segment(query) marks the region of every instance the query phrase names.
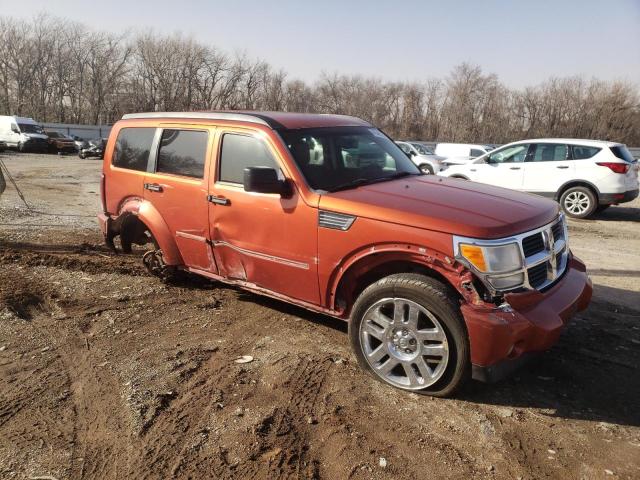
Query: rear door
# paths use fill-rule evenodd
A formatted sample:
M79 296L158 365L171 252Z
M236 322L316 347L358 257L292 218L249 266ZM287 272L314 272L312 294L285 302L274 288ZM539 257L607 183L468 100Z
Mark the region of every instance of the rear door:
M553 143L537 143L532 145L528 156L524 166L524 176L523 189L526 191L539 194L546 196L553 197L562 185L575 178L575 162L572 160L571 151L567 144Z
M154 143L156 155L152 155L152 164L144 179L144 197L158 210L174 237L186 266L215 273L217 269L209 244L207 191L208 179L206 166L210 154L214 128L203 126L168 126L157 130Z

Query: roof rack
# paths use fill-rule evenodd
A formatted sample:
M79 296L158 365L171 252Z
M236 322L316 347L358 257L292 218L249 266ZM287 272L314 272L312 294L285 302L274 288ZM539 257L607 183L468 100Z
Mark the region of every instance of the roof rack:
M222 120L241 121L254 123L264 125L273 128L273 125L272 125L262 118L248 113L233 112L146 112L144 113L133 113L123 115L122 119L138 119L161 118L201 119Z

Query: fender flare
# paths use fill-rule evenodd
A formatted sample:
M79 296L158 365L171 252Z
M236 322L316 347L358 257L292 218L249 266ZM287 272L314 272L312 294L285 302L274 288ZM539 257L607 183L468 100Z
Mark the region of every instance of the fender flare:
M331 309L338 309L336 304L339 291L345 281L349 281L351 277L359 278L359 274L384 264L397 261L411 263L433 270L446 279L448 283L470 303L476 303L479 299L474 289L469 290L467 284L471 284L472 278L471 273L451 256L443 254L435 250L422 246L403 243L373 245L353 252L334 268L330 275L326 292L326 302Z
M182 265L184 262L171 231L158 210L154 207L152 203L139 197L130 197L121 204L116 220L124 215L130 214L135 216L148 227L163 253L163 259L167 265Z

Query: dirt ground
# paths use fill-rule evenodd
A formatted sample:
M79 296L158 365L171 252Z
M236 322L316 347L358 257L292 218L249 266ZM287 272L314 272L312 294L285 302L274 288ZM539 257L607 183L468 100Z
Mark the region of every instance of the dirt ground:
M2 157L35 211L81 215L61 217L27 211L11 185L0 199L0 479L310 478L337 479L493 478L498 479L582 478L640 478L640 201L607 210L594 221L570 221L570 240L573 251L587 262L595 284L594 303L573 321L557 346L511 378L495 385L473 384L456 399L434 399L387 388L360 371L349 349L345 323L198 278L187 278L171 286L145 274L138 254L115 256L102 246L94 215L98 207L99 161L66 157L6 154ZM255 360L241 365L233 360L250 354Z

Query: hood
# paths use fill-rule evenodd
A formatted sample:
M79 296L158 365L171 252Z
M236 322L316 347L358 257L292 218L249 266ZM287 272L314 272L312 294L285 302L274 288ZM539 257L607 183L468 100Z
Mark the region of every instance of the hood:
M320 208L346 214L469 237L488 239L505 237L527 231L544 225L555 219L559 212L557 203L539 196L459 179L425 175L389 181L323 195L320 201Z

